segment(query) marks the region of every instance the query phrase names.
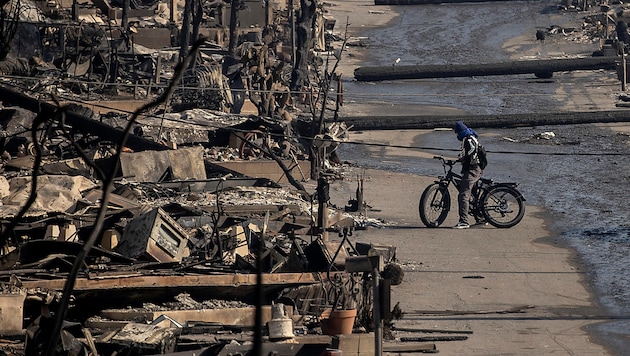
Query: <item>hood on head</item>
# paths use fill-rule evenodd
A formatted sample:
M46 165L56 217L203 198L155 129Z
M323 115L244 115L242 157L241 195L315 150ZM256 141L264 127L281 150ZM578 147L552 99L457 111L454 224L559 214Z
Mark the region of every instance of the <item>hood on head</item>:
M453 128L454 132L458 134L463 131L467 130L469 128L461 121L457 121L454 126Z

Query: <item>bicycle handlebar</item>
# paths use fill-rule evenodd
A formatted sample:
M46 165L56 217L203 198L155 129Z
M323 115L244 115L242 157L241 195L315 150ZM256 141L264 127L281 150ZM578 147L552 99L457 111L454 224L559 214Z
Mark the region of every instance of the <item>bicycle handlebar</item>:
M433 159L437 159L441 160L444 165L453 166L458 162L453 160L448 160L441 156L434 156Z

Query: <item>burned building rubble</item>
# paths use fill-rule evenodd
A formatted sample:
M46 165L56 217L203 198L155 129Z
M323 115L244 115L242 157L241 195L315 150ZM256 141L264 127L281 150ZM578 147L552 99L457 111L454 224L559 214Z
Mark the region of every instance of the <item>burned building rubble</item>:
M273 120L195 111L181 114L191 121L163 129L174 141L160 144L163 149L123 150L113 189L105 207L101 205L104 194L97 170L106 170L115 146L108 144L107 131L75 133L71 141L57 126L40 133L48 136L41 148L42 163L37 176L37 196L24 216L7 232L11 222L26 203L33 182L34 148L24 130L34 113L17 107L5 107L0 113L5 134L0 213L4 236L0 273L4 294L15 297L7 305L22 311L9 316L3 312L0 318L10 318L0 333L20 337L24 329L35 330L52 314L74 260L92 231L99 209L107 209L102 232L86 258L74 285L68 318L89 331L96 348L114 352L139 344L133 351L137 354L163 353L178 350L178 340L186 340L183 330L209 330L206 323L214 323L212 330L232 330L230 335L208 337L197 345L212 345L218 350L232 340L249 340L247 336L236 336L234 330L251 330L255 303L262 301L266 309L264 322L272 321L271 304L283 303L287 308L291 319L303 334L315 333L322 310L328 307L357 309L356 324L369 329L370 306L363 293L371 293L362 273L345 272L346 257L365 255L375 250L369 246L361 251L348 237L359 224L350 213L326 206L326 227L318 218L321 205L314 191L298 190L287 183L286 174L297 175L306 184L310 175L309 166L303 164L304 151L298 143L287 150L278 143L255 146L263 151L272 146L291 169L283 172L274 161L245 149L242 140L255 139L239 133L253 126L265 141L299 141L296 133ZM160 343L145 345L124 335L142 335L148 324L153 338L159 332ZM194 317L181 311L176 302L183 294L195 311ZM342 143L344 130L335 126L326 137ZM151 141L154 137L150 130L144 129L143 135L133 135L130 140ZM96 166L89 166L77 153L78 146ZM150 313L145 308L162 303L166 307ZM76 335L71 328L63 331L83 341L85 334ZM331 170L328 174L331 180L342 174ZM219 308L221 300L237 305ZM262 272L262 286L256 279L256 271ZM386 261L393 261L395 255L391 252ZM34 338L29 343L43 342ZM77 120L94 121L83 117Z
M336 335L373 330L372 280L383 278L373 272L395 262L395 247L363 244L352 239L353 231L370 223L360 214L362 197L341 210L327 203L327 183L344 176L334 150L348 138L348 126L329 117L337 115L326 106L341 105L341 93L332 96L334 75L316 68L329 59L309 55L314 63L299 63L291 40L294 11L283 1L253 1L167 2L94 0L83 3L58 1L11 1L15 21L0 24L6 54L1 61L0 145L2 156L0 183L0 355L165 354L189 350L206 355L248 354L265 326L262 349L280 354L318 354L340 342ZM317 6L312 13L315 51L328 51L334 20L325 17L323 6ZM342 330L336 327L337 311L352 311Z
M14 31L5 36L6 46L12 49L0 62L0 70L6 77L2 80L46 101L53 94L63 101L80 102L96 113L106 113L115 102L150 99L164 91L173 74L194 41L204 39L194 63L186 69L180 86L168 106L175 112L196 108L283 118L289 120L303 115L291 101L302 100L307 106L316 102L322 74L312 68L309 73L321 77L299 83L294 81L296 45L292 37L295 30L290 21L299 6L290 9L285 1L239 1L234 10L230 1L201 2L191 10L187 8L189 1L134 1L130 2L92 1L81 3L36 0L19 2L19 26L1 32ZM332 29L335 21L326 17L324 8L320 5L313 14L318 27ZM326 36L332 36L332 31L318 31L313 35L319 51L330 49ZM314 56L320 64L324 59Z

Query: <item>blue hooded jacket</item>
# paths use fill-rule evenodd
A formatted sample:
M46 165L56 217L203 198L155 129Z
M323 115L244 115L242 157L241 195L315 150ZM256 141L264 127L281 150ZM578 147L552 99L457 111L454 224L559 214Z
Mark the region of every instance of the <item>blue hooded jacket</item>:
M454 126L454 130L457 135L457 140L461 141L466 137L472 135L476 137L474 138L478 138L478 134L473 130L469 128L461 121L457 121Z

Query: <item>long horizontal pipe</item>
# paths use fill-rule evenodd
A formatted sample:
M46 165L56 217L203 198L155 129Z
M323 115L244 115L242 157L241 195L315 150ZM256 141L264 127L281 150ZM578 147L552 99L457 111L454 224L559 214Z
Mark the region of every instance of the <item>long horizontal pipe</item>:
M532 60L516 61L482 64L455 64L433 65L402 65L380 66L366 66L355 69L354 76L357 81L375 81L409 79L486 76L525 74L538 74L543 75L555 72L581 70L614 69L621 58L613 56L596 57L565 59Z

